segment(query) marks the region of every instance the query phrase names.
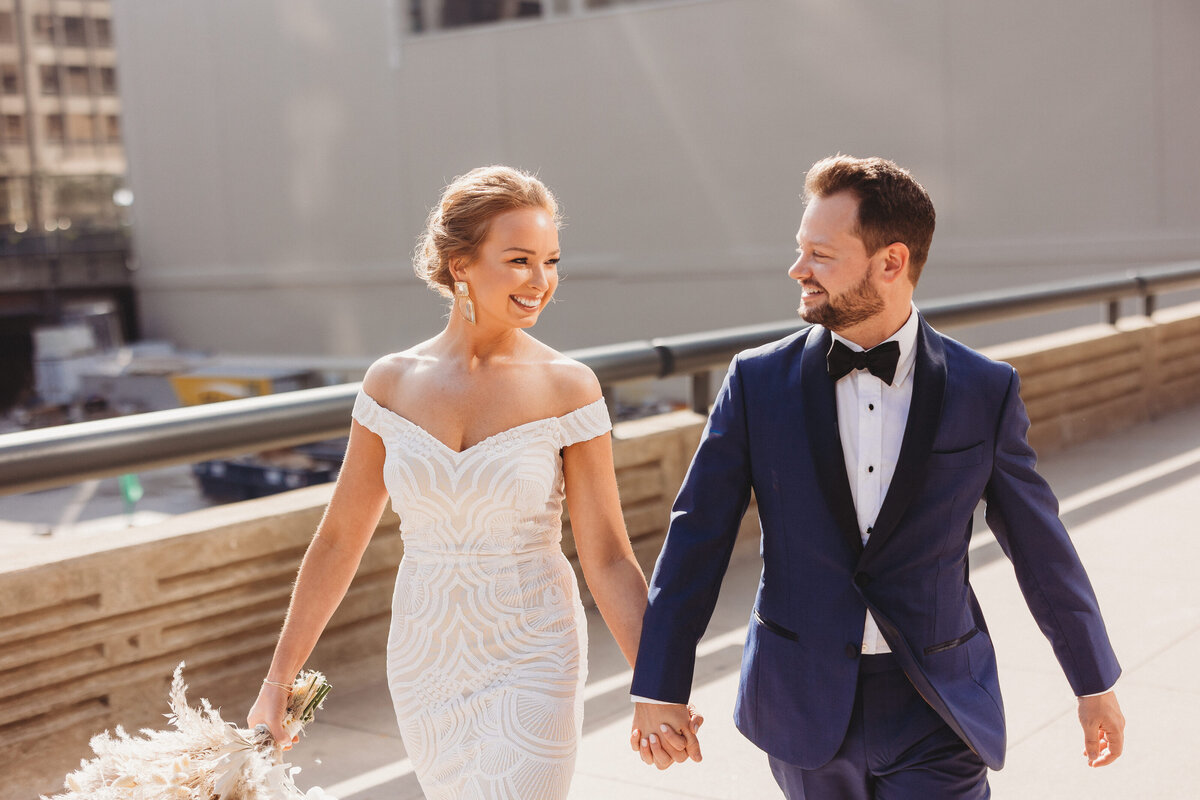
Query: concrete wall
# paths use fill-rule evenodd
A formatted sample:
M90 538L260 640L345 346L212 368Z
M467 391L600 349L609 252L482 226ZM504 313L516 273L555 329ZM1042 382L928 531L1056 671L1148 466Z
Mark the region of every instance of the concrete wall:
M20 798L58 788L63 775L85 755L88 736L121 723L130 729L161 725L170 675L177 662L187 661L193 699L204 696L225 709L226 720L240 721L267 669L298 564L332 490L323 486L182 515L157 525L128 530L103 540L77 540L73 553L43 562L29 556L0 565L0 764L5 764L0 798ZM1023 377L1023 392L1033 423L1030 440L1043 453L1200 401L1200 303L1158 313L1154 320L1118 328L1099 326L1016 344L988 353L1011 361ZM663 542L671 505L703 428L703 417L691 412L677 412L616 425L613 451L626 524L640 561L648 574ZM389 511L382 519L353 584L309 662L343 690L382 672L394 576L402 551L396 516ZM757 535L753 505L743 525L742 535ZM564 532L564 551L575 560L569 523Z
M182 515L157 525L131 529L99 542L77 542L77 551L44 564L29 556L0 565L0 764L0 800L61 790L62 777L86 754L88 737L121 723L127 728L161 727L171 671L183 660L192 700L204 696L223 709L227 721L242 722L268 666L283 618L297 567L333 489L328 485ZM701 434L704 418L691 412L677 412L616 426L614 453L626 522L637 555L648 573L660 549L670 506ZM381 520L350 589L309 662L343 690L382 673L395 572L402 553L397 517L389 509ZM578 569L569 523L564 529L564 549Z
M640 3L603 13L411 37L400 33L399 0L114 1L145 333L223 351L361 356L398 350L439 330L444 305L412 278L408 257L429 208L448 179L477 165L502 161L538 171L560 196L567 215L559 306L546 313L537 333L553 346L568 348L792 317L799 298L784 273L792 258L802 176L814 159L837 151L888 156L913 169L939 207L939 230L919 296L933 297L1200 256L1200 95L1193 88L1199 70L1200 6L1190 0L1076 0L988 3L783 0Z
M1155 313L1153 320L1128 317L1115 326L1095 325L988 349L989 356L1012 364L1021 376L1021 394L1032 422L1028 439L1038 453L1046 454L1200 402L1200 302Z

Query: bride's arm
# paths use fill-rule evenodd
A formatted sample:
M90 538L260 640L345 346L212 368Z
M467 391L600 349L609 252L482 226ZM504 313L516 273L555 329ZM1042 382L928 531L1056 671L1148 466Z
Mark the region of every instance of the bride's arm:
M385 452L382 440L357 422L353 422L347 452L333 495L301 564L283 627L265 683L247 718L249 727L266 722L279 744L288 747L282 724L288 691L277 684L289 686L309 656L325 626L341 601L357 569L363 553L377 525L387 499L382 473Z
M563 458L566 497L577 551L587 584L605 621L630 666L635 664L647 594L646 580L632 550L620 505L614 468L611 434L604 434L565 448Z
M605 621L631 667L635 664L647 598L647 585L642 571L632 551L619 501L612 452L611 434L606 434L569 446L564 450L564 476L572 529L585 578ZM701 758L697 732L704 719L688 707L672 706L672 713L678 718L676 728L682 735L673 737L670 749L663 748L664 758L676 762L692 758L698 762Z

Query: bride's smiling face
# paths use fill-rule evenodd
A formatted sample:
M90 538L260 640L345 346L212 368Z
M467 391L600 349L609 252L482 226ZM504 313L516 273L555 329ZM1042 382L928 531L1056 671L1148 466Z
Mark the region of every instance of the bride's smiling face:
M552 217L544 208L526 207L505 212L492 218L486 236L472 260L455 271L454 278L469 283L471 298L474 304L477 324L527 328L535 324L542 310L551 299L558 284L557 266L560 254L558 232Z

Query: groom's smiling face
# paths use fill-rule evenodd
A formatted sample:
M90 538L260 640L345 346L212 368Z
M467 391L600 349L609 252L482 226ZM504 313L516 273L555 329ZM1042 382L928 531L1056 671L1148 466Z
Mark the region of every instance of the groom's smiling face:
M845 191L824 197L812 197L807 206L797 235L798 257L787 273L801 285L802 296L799 314L807 321L837 331L857 325L879 314L884 309L884 301L875 282L876 272L882 268L878 254L868 254L858 231L858 198L851 193Z

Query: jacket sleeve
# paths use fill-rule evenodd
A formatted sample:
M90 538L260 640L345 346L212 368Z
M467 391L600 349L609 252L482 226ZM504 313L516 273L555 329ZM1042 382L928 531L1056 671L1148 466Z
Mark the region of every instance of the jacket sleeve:
M1076 696L1105 692L1114 685L1121 671L1109 640L1094 591L1067 532L1058 515L1058 503L1047 482L1035 471L1036 457L1026 438L1030 422L1019 394L1019 378L1013 370L998 424L992 473L985 491L986 520L1006 556L1012 561L1020 588L1039 627L1048 639Z
M733 359L672 510L668 533L652 576L631 692L636 696L677 703L687 702L694 673L696 646L710 621L751 491L746 415L738 358Z

